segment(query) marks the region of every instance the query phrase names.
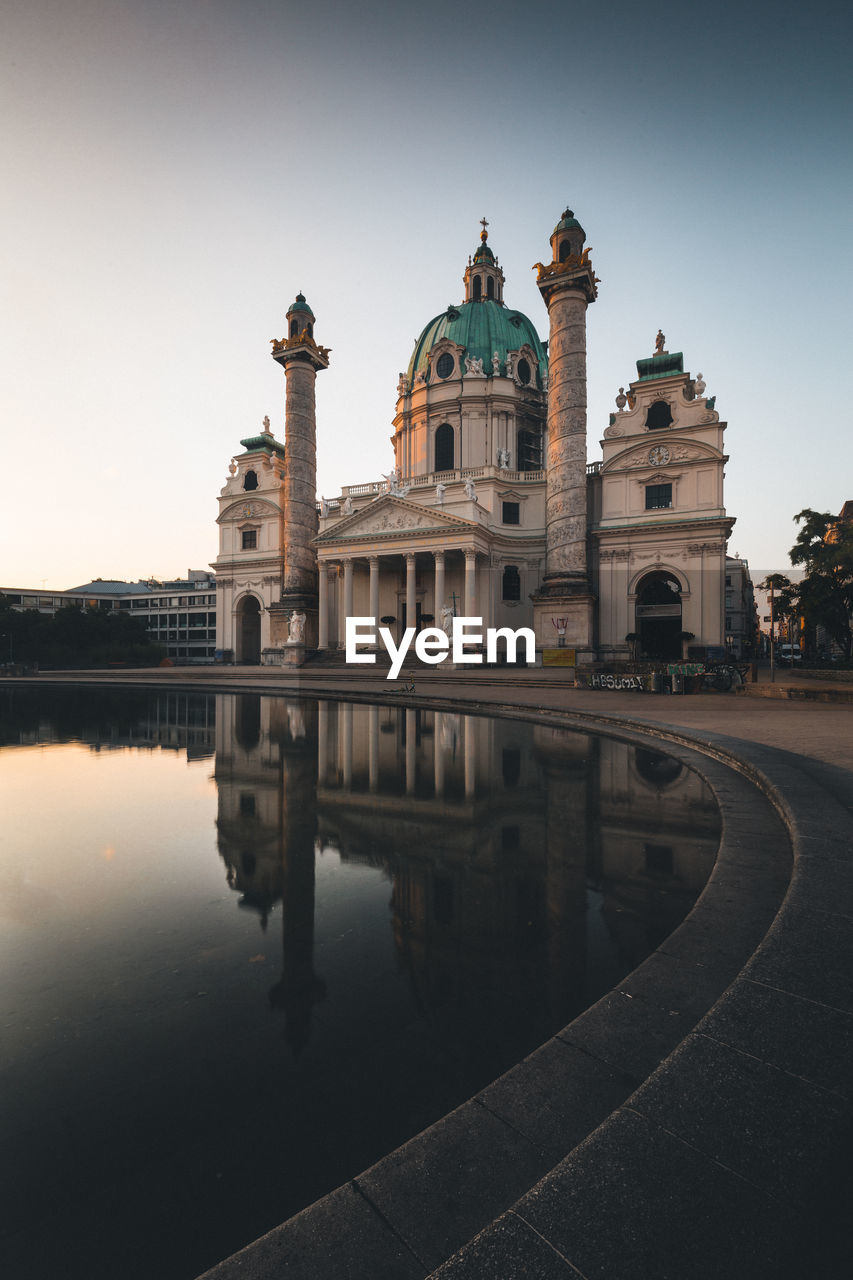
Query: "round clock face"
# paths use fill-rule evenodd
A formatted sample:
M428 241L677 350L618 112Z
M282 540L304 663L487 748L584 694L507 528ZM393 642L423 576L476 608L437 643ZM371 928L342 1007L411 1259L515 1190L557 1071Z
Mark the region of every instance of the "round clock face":
M667 463L670 459L670 452L665 446L656 446L649 451L648 458L650 463L654 465L662 465Z

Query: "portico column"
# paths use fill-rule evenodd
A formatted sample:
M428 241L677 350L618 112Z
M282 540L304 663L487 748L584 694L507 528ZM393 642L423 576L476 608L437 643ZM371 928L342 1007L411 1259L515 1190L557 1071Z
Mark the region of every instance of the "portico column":
M371 705L368 709L368 749L369 771L369 789L372 793L378 790L379 769L379 705Z
M435 569L434 602L434 626L441 626L441 610L444 605L445 591L445 553L441 551L434 551Z
M406 795L414 795L416 790L416 750L417 744L416 711L408 707L405 711L406 739L405 768L406 774Z
M369 615L374 619L374 623L378 625L379 619L379 556L370 556L369 558Z
M351 703L344 703L341 709L342 715L342 764L343 786L345 790L350 790L352 786L353 731L353 707Z
M416 623L416 563L414 553L406 553L406 627L414 627Z
M351 557L343 560L344 569L343 586L343 618L341 624L342 633L341 642L342 648L345 642L346 629L346 618L352 617L353 597L353 565Z
M324 562L320 562L319 567L318 592L318 648L322 650L328 649L328 580L327 567Z
M434 767L434 791L436 797L443 797L444 789L444 757L442 739L443 713L435 712L433 725Z
M466 800L474 798L476 793L476 757L475 724L474 718L467 715L464 719L464 779Z
M471 549L465 549L465 556L464 612L467 617L477 616L476 612L477 606L476 573L476 552Z
M325 786L328 760L328 718L329 706L328 702L321 700L318 704L318 764L317 771L318 785Z

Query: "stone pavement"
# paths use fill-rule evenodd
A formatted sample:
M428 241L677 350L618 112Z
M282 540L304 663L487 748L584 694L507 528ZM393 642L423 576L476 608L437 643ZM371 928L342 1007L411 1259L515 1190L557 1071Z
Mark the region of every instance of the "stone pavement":
M498 1081L379 1163L206 1274L208 1280L338 1277L354 1280L438 1279L645 1280L755 1280L851 1274L849 1158L853 1117L853 706L729 694L659 695L570 689L557 671L415 672L413 695L376 676L344 669L290 676L259 669L176 670L80 677L99 682L175 684L204 688L313 693L456 707L608 732L638 744L651 738L705 775L720 804L723 826L719 856L708 884L687 919L628 979Z

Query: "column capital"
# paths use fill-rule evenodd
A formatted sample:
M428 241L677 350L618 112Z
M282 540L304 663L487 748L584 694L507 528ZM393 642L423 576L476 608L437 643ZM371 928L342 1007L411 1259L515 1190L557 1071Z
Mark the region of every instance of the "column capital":
M414 564L416 560L416 552L406 552L405 555L407 567Z
M432 554L436 563L444 563L445 552L442 548L442 550L433 550Z
M381 558L378 554L374 554L367 557L368 562L371 568L371 569L378 565Z
M475 561L478 553L476 548L471 547L469 548L464 548L464 553L466 561L466 565L470 561Z

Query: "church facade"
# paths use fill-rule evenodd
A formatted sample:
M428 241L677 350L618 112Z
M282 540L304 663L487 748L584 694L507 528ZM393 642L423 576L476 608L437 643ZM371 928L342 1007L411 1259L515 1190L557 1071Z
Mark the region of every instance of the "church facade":
M328 352L314 340L314 315L301 294L287 313L288 334L272 346L286 377L286 442L275 440L266 419L260 433L243 440L219 499L220 544L217 560L217 645L241 663L297 664L316 651L343 649L347 617L373 617L399 640L406 626L445 628L453 616L482 618L484 627L534 628L538 656L557 661L566 647L577 664L644 657L680 659L689 645L723 644L725 552L732 524L723 501L724 427L701 378L684 371L681 353L668 353L660 332L654 354L637 362L637 378L620 395L603 433L601 461L586 462L586 309L597 297L597 283L580 223L567 209L551 234L551 261L535 265L549 320L549 340L541 340L532 321L504 301L504 273L488 242L486 226L463 274L464 298L428 321L397 384L392 457L384 478L346 486L334 499L316 499L316 448L329 438L314 414L314 378L328 366Z

